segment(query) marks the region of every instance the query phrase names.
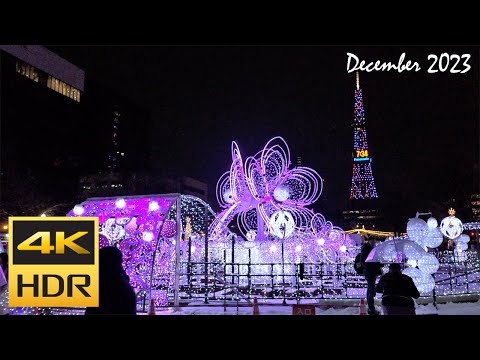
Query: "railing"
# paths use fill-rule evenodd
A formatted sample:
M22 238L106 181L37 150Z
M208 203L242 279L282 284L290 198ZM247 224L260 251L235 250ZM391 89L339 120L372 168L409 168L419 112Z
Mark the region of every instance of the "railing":
M244 300L248 302L254 297L261 299L269 300L274 303L294 300L309 299L315 301L322 299L351 299L362 298L366 296L366 282L363 276L355 273L352 263L335 264L329 263L266 263L196 262L180 262L180 277L179 296L182 303L200 302L207 304L211 301L221 301L226 302ZM440 252L436 254L441 260L440 268L434 276L436 284L435 290L421 296L433 297L443 295L476 294L480 293L480 272L476 252L470 252L463 260L453 257L451 252ZM162 287L163 291L167 292L168 299L172 300L171 288Z

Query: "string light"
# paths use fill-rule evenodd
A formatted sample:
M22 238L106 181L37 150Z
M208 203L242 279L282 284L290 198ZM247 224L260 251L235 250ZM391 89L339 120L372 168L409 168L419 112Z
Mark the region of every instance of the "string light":
M378 196L372 171L372 159L369 155L367 136L365 121L363 99L362 91L359 86L358 77L357 78L357 88L354 93L355 102L354 107L354 119L353 123L354 129L354 149L353 151L356 156L353 157L353 168L350 199L365 199L378 198Z

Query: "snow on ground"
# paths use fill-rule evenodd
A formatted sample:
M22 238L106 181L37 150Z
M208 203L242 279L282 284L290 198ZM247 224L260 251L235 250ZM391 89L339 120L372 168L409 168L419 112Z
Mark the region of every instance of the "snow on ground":
M157 309L156 315L252 315L252 307L236 307L200 306L191 306L187 307L181 307L179 311L173 308ZM416 311L417 315L480 315L480 301L475 302L437 304L438 310L431 304L417 306ZM359 307L344 307L323 309L316 307L316 315L359 315ZM292 306L272 305L274 306L264 306L260 305L259 308L260 315L292 315ZM376 308L380 310L381 307Z

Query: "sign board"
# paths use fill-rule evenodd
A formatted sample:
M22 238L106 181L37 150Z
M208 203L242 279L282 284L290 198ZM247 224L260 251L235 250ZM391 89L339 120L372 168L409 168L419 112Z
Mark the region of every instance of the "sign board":
M294 304L292 307L292 315L315 315L315 305L299 304Z

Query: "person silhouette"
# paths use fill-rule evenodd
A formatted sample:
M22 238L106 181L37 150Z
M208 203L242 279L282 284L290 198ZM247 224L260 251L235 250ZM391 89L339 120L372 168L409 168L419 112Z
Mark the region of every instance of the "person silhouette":
M136 315L136 294L129 282L129 278L122 266L122 253L117 247L109 246L99 250L99 307L86 307L85 315L117 314L132 315Z
M416 315L415 310L415 304L413 298L417 299L420 295L418 290L411 277L401 273L401 267L399 263L393 263L389 265L389 272L383 275L377 284L375 289L377 293L382 293L382 309L384 315Z
M374 301L376 293L375 292L375 285L377 276L382 275L381 264L376 262L366 262L367 257L376 244L375 238L371 237L364 243L361 249L361 261L363 266L365 279L367 282L367 293L366 293L368 308L368 315L378 315L381 313L375 309Z

